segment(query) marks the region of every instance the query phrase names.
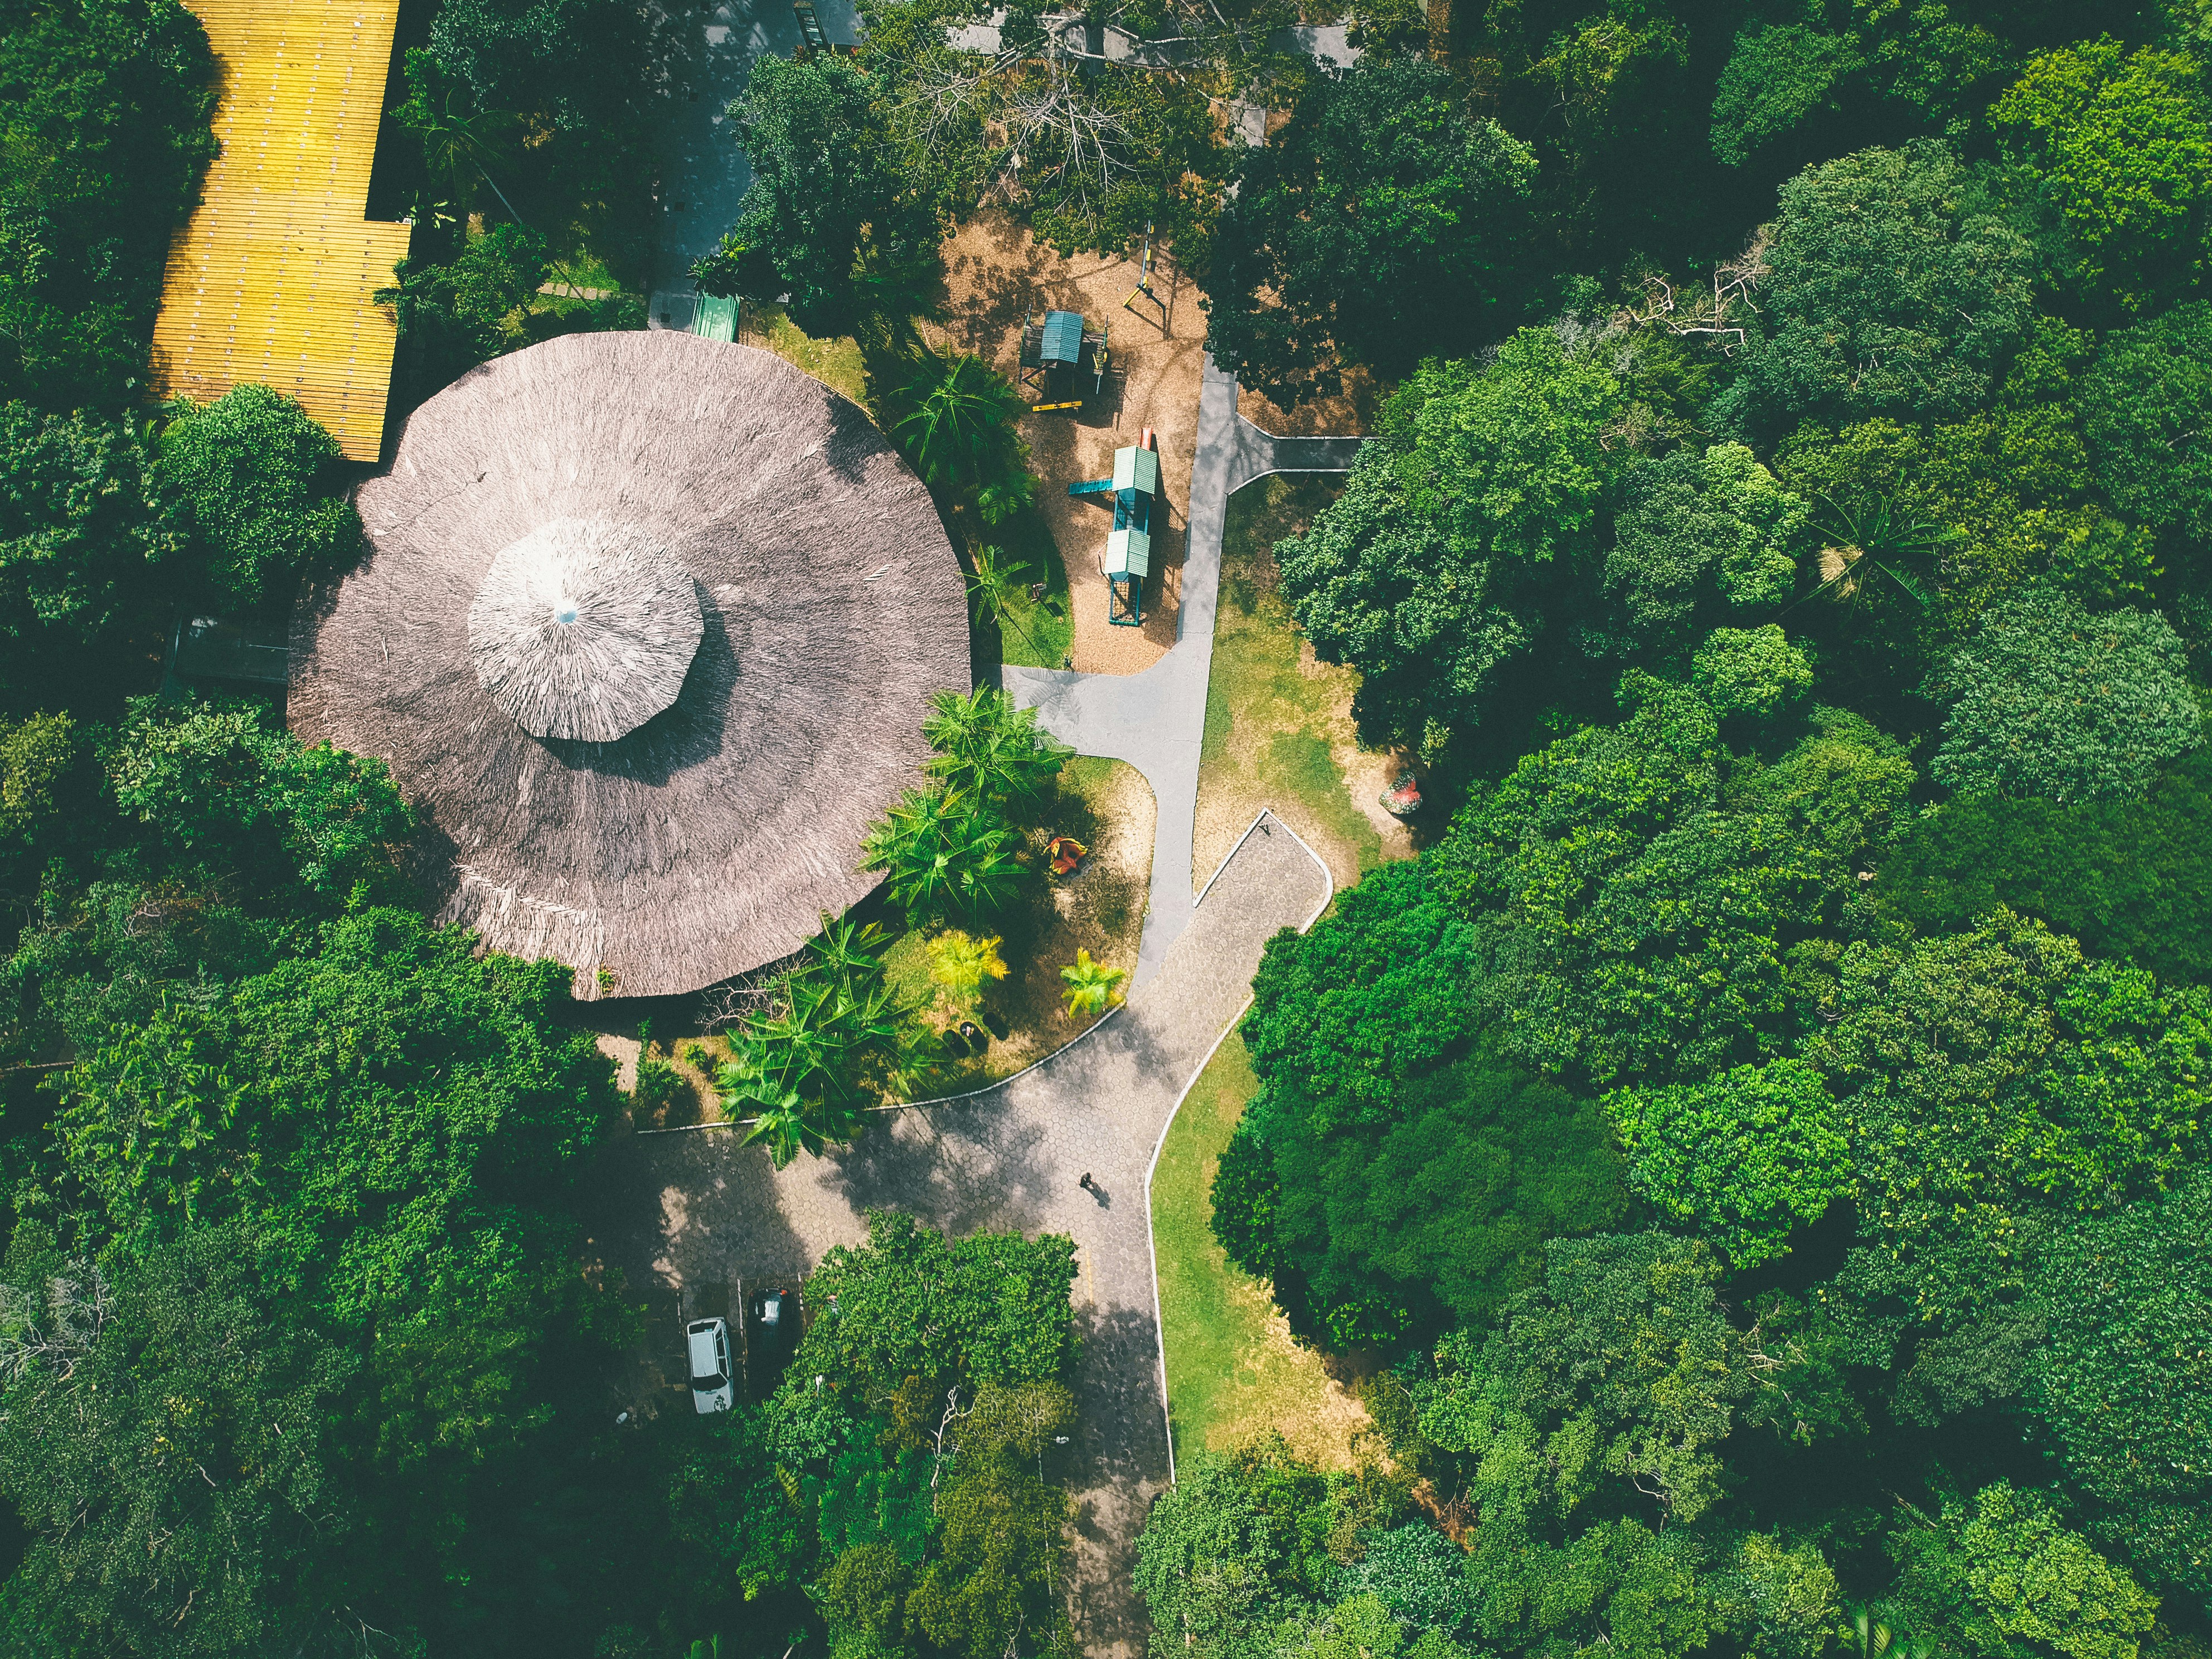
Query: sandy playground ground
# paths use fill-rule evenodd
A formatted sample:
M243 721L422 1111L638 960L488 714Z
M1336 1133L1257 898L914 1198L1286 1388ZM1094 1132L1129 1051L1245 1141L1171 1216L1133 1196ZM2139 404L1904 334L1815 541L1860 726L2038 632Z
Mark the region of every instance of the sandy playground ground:
M1079 311L1091 329L1109 328L1109 370L1103 390L1078 410L1032 414L1022 424L1040 480L1039 504L1067 572L1073 618L1073 665L1085 672L1132 673L1155 663L1175 643L1206 328L1196 289L1165 253L1156 255L1152 286L1163 305L1123 303L1139 281L1140 258L1062 257L1001 211L986 211L973 217L945 245L945 289L939 326L925 331L978 355L1010 377L1015 373L1024 318L1049 309ZM1109 624L1106 585L1098 568L1111 519L1100 496L1070 498L1069 483L1109 476L1114 449L1136 444L1150 425L1160 452L1164 513L1152 527L1152 575L1146 585L1142 629Z

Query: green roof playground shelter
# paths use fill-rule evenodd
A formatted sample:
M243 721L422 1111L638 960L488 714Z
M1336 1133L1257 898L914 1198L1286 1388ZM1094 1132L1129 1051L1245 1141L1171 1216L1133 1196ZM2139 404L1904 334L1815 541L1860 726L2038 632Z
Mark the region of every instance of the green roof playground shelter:
M1066 311L1048 311L1040 323L1033 314L1024 319L1018 362L1018 378L1034 410L1079 409L1085 398L1080 380L1091 379L1091 396L1101 392L1109 362L1108 331L1088 331L1082 314Z
M1109 622L1115 625L1140 626L1143 589L1150 570L1151 524L1159 492L1159 465L1154 434L1147 427L1139 446L1116 449L1112 477L1069 485L1070 495L1111 495L1114 517L1101 567L1109 585Z

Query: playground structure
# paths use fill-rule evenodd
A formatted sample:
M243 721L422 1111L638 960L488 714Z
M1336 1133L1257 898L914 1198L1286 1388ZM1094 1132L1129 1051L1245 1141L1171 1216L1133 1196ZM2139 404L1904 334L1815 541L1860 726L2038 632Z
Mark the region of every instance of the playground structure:
M1132 311L1140 298L1158 308L1160 313L1159 325L1164 336L1168 324L1168 307L1154 291L1152 285L1152 226L1148 222L1143 250L1139 279L1137 285L1123 301L1124 311Z
M1109 362L1108 330L1090 332L1080 313L1048 310L1040 323L1032 316L1025 318L1021 339L1018 373L1020 386L1031 396L1031 411L1079 409L1085 398L1080 380L1087 374L1091 380L1091 395L1101 392Z
M794 0L793 9L800 36L800 41L794 53L795 60L802 63L817 55L854 55L855 50L853 46L836 45L829 40L821 24L812 0Z
M1109 624L1123 626L1141 626L1143 590L1150 568L1150 524L1159 492L1159 470L1156 439L1147 426L1138 446L1116 449L1112 477L1069 485L1070 496L1112 495L1114 517L1100 570L1108 582Z

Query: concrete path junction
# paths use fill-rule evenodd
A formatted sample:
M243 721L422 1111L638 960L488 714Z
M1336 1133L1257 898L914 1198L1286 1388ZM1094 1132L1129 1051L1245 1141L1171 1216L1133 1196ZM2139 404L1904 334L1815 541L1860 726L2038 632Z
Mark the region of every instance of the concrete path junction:
M1218 871L1155 974L1121 1008L1076 1041L1013 1079L970 1096L886 1110L854 1145L775 1170L765 1152L726 1127L635 1133L612 1145L599 1191L606 1237L629 1240L619 1262L631 1286L698 1303L702 1289L798 1280L835 1245L865 1242L868 1209L902 1209L956 1235L986 1229L1068 1234L1078 1247L1073 1308L1084 1341L1075 1382L1080 1422L1057 1470L1076 1501L1071 1611L1084 1651L1097 1659L1142 1659L1147 1621L1132 1589L1134 1542L1154 1495L1173 1480L1149 1208L1149 1179L1167 1127L1184 1095L1246 1004L1263 944L1280 928L1309 927L1333 896L1327 866L1285 825L1262 812ZM1078 1185L1088 1171L1097 1192Z
M1356 437L1280 438L1265 432L1237 412L1237 380L1216 368L1208 355L1203 372L1197 444L1187 512L1188 531L1176 643L1165 657L1138 674L1121 676L1007 665L1003 670L1003 688L1019 703L1038 708L1040 724L1084 754L1123 760L1143 773L1155 794L1158 812L1149 896L1134 982L1141 988L1159 972L1170 946L1193 921L1193 852L1195 807L1228 497L1237 489L1273 472L1347 471L1363 440Z

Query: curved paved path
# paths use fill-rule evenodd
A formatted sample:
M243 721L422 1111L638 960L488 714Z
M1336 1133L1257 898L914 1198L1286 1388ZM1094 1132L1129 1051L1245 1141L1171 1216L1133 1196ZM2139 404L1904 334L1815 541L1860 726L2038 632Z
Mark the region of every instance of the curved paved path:
M1192 920L1194 809L1214 629L1226 503L1234 491L1273 472L1349 471L1362 438L1281 438L1270 435L1237 412L1237 380L1216 369L1209 355L1204 364L1177 641L1166 656L1142 672L1124 677L1006 665L1002 685L1018 703L1038 708L1041 725L1085 754L1123 760L1144 773L1154 793L1158 811L1153 864L1135 981L1141 988L1161 970L1169 950Z
M1085 1340L1076 1382L1081 1421L1060 1474L1076 1496L1074 1618L1086 1654L1135 1659L1146 1650L1144 1617L1131 1589L1133 1542L1152 1498L1170 1478L1147 1198L1152 1159L1182 1095L1243 1006L1264 942L1283 927L1304 929L1328 902L1333 885L1323 864L1285 827L1264 812L1212 881L1177 944L1123 1010L1032 1069L976 1097L886 1113L854 1146L775 1171L764 1152L720 1130L631 1136L611 1147L600 1194L613 1237L651 1218L620 1261L633 1285L699 1286L803 1273L833 1245L863 1242L867 1208L899 1207L956 1233L986 1228L1071 1234L1079 1249L1073 1307ZM1077 1184L1087 1170L1103 1190L1097 1199Z

